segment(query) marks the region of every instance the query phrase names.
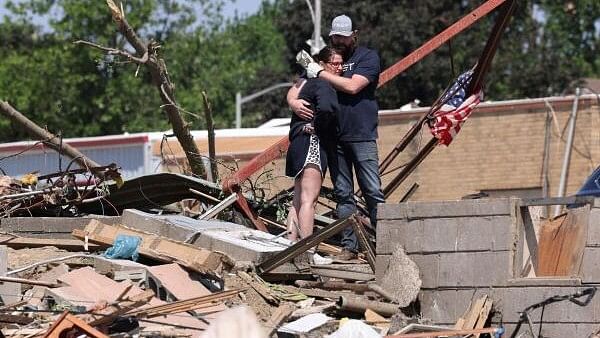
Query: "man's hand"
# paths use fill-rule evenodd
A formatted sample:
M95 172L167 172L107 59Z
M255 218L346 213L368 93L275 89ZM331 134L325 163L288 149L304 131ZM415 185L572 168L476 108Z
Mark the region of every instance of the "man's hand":
M313 117L313 112L309 107L309 103L306 101L302 99L293 99L295 100L290 100L289 105L292 110L296 115L304 120L311 120Z
M314 78L318 77L320 72L323 71L323 67L316 63L306 51L302 50L296 55L296 60L298 64L299 64L306 69L308 78Z

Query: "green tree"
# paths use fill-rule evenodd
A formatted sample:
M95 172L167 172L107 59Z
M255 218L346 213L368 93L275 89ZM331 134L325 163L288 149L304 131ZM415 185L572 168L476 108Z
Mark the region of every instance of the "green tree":
M531 0L518 2L518 8L501 41L500 46L486 82L486 96L494 100L544 96L564 92L574 82L584 76L598 75L598 31L594 26L600 18L600 3L590 0L564 2ZM367 2L341 0L323 3L323 24L325 36L332 18L343 13L350 16L359 30L359 43L380 51L384 70L481 4L481 1L425 0L417 2L406 0L375 0ZM493 13L484 18L453 39L450 44L445 45L377 91L381 108L395 108L416 98L429 105L457 74L473 66L484 47L497 13ZM308 49L304 41L312 35L312 26L306 5L303 1L290 2L282 0L278 2L282 12L277 24L284 33L288 48L287 59L290 67L294 67L294 54L301 49ZM545 20L540 20L540 13L545 14ZM574 11L564 10L575 7Z

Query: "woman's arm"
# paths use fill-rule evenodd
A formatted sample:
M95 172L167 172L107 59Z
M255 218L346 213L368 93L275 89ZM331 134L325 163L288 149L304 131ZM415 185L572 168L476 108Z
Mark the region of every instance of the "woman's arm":
M313 111L308 108L309 104L308 102L302 99L298 99L299 93L302 88L307 81L304 79L299 79L288 91L286 98L288 104L290 108L296 115L304 120L311 120L313 116Z

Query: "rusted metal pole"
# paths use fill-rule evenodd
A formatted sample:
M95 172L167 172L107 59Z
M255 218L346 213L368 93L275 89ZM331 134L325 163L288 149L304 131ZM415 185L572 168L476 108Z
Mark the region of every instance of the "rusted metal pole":
M488 0L480 6L428 41L420 47L381 73L378 86L380 87L399 74L418 62L455 36L491 12L507 0Z
M65 286L65 284L60 283L54 283L45 281L33 280L25 279L21 278L11 277L0 276L0 282L6 282L23 284L41 286L49 287L54 288L58 287Z
M299 280L294 283L299 287L304 288L317 288L325 290L333 290L337 291L342 290L349 290L361 293L371 290L369 284L350 283L346 282L330 281L324 282Z
M370 301L365 299L353 297L341 296L338 300L337 304L340 309L352 312L359 313L364 313L366 309L370 309L374 311L383 316L390 317L397 313L399 311L399 307L397 304L393 304L375 301Z

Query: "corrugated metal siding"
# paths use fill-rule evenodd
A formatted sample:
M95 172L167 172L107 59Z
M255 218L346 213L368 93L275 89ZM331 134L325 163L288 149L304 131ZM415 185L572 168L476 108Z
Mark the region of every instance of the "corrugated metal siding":
M107 165L111 163L115 163L122 168L120 173L127 179L150 173L147 171L149 166L147 162L149 159L145 152L149 152L149 144L134 144L132 145L118 145L101 147L79 148L80 151L101 165ZM46 150L48 151L42 152L36 151L26 152L20 155L0 160L0 166L9 176L16 177L35 171L39 171L39 175L54 173L59 171L58 160L58 153L51 149ZM62 164L62 169L65 170L71 159L63 155ZM78 168L78 164L73 164L71 168ZM0 157L11 155L4 152Z

